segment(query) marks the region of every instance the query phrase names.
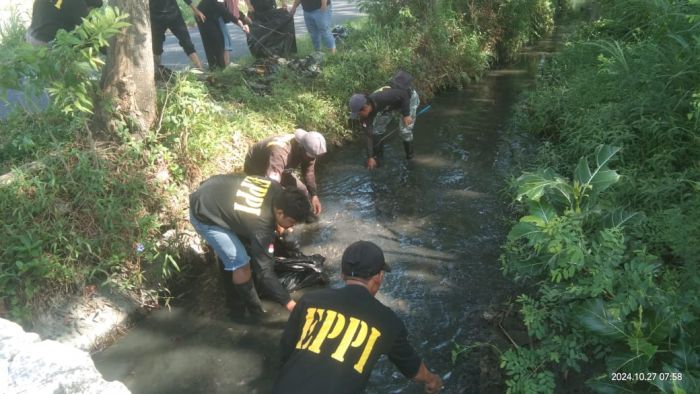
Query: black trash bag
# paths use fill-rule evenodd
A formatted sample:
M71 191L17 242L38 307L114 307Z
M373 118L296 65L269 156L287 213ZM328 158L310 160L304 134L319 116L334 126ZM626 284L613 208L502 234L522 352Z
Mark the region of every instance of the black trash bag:
M300 250L300 243L299 238L295 232L286 232L282 236L276 237L274 245L275 264L274 269L282 285L289 291L293 291L312 286L328 284L328 279L323 266L326 259L322 256L317 254L310 256L304 255Z
M282 285L289 291L293 291L312 286L325 285L329 282L324 270L325 257L317 254L307 256L302 254L297 257L275 257L275 271Z
M297 52L294 23L293 17L289 12L284 9L275 9L265 12L261 12L257 11L252 15L252 22L250 26L250 34L247 35L247 44L252 55L257 58L265 58L277 56L284 57Z

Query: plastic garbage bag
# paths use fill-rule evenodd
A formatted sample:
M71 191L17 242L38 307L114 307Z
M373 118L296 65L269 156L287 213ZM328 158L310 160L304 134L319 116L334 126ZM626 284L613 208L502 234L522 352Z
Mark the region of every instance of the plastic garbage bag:
M308 256L302 254L297 257L275 257L275 271L282 285L289 291L293 291L311 286L326 285L328 280L324 271L324 267L325 257L317 254Z
M257 58L264 58L278 56L284 57L297 52L294 22L293 16L283 9L275 9L265 12L259 12L256 7L256 11L252 16L252 23L250 26L250 33L247 37L247 44L252 55Z
M325 257L317 254L309 256L303 254L300 250L300 243L298 237L293 233L286 232L283 236L276 239L274 247L275 251L275 271L282 285L289 291L293 291L307 287L327 284L328 280L324 268Z

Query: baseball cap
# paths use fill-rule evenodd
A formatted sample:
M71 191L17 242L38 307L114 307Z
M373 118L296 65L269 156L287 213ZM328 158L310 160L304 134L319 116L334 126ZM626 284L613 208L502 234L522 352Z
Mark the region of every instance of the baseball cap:
M351 112L350 117L352 119L356 119L360 116L358 114L359 112L367 102L367 97L363 94L356 93L351 96L349 100L349 108Z
M390 272L391 268L386 264L382 250L375 244L369 241L357 241L346 248L342 256L341 263L342 274L349 276L360 278L369 278L375 275L381 271Z
M302 129L296 129L294 134L296 139L302 146L307 153L313 157L317 157L326 153L326 142L324 137L320 133L313 131L308 132Z

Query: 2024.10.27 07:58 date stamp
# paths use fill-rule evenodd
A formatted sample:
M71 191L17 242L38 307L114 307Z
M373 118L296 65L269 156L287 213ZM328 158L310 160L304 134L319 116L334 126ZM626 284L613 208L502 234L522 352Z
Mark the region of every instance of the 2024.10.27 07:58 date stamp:
M683 374L680 372L636 372L632 373L626 372L614 372L610 374L610 376L612 381L654 381L658 380L663 381L679 381L683 380Z

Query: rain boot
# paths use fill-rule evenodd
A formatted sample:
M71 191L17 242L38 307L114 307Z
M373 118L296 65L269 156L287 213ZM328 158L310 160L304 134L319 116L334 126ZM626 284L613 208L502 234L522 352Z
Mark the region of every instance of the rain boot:
M217 257L217 261L219 268L221 288L223 288L225 296L226 304L229 310L230 316L233 318L239 318L245 315L245 305L240 297L237 293L232 282L232 276L231 271L226 271L222 262Z
M406 159L410 161L413 157L414 156L413 145L412 141L403 141L404 150L406 155Z
M244 302L247 308L251 315L259 316L267 312L263 308L261 301L259 297L251 279L251 280L241 284L234 284L235 289L240 297Z

